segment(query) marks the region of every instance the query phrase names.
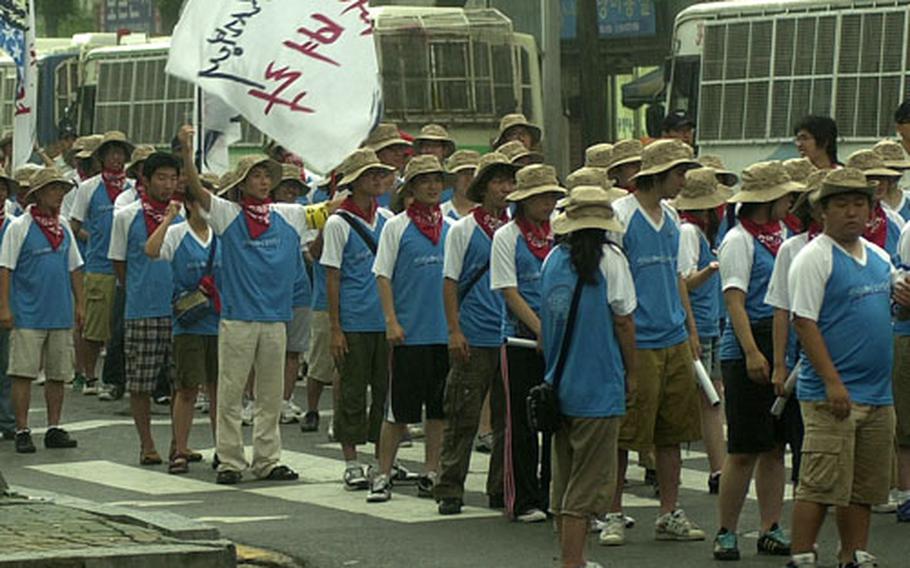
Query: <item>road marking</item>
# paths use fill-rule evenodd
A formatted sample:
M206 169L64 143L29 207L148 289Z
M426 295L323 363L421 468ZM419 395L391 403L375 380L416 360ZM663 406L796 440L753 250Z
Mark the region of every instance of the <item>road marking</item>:
M234 490L230 487L176 476L137 467L128 466L104 460L86 461L28 466L28 468L50 474L150 495L174 495Z
M226 524L238 524L254 522L273 521L282 520L286 520L290 517L286 515L279 515L275 516L212 516L196 517L194 520L202 522L212 522Z
M143 508L166 507L190 505L205 503L201 500L186 500L164 501L146 501L136 500L128 501L117 501L105 503L108 505L115 506Z
M114 426L134 426L134 421L131 419L112 419L108 420L91 420L79 421L61 425L70 433ZM152 419L151 424L156 426L161 425L171 425L170 419ZM32 434L42 434L46 432L46 428L31 428Z

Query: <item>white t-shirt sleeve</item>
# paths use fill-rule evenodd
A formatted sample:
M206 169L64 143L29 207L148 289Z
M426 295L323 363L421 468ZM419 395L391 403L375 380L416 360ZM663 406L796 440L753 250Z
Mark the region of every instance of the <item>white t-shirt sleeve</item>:
M748 291L752 267L754 248L751 235L738 227L727 233L720 248L718 255L722 288L725 291L729 289L738 289L744 292Z
M800 251L797 239L801 239L802 235L798 235L784 242L777 255L765 298L765 303L777 309L790 310L790 303L788 281L789 272L795 255Z
M16 269L21 248L30 223L25 217L21 217L12 221L6 231L0 247L0 267L6 268L12 272Z
M832 269L832 253L831 244L825 241L827 237L821 236L804 248L795 258L788 276L791 310L795 316L817 321L821 310L824 299L825 288Z
M378 277L383 277L389 279L393 278L395 266L397 260L401 238L410 221L405 215L398 215L386 223L381 233L380 239L377 252L372 271Z
M122 209L116 212L115 210L108 254L108 258L113 261L125 261L127 258L127 246L129 225L135 215L130 215L130 209Z
M506 288L518 288L515 258L516 245L518 236L516 227L513 222L502 227L494 233L490 264L491 290L498 290Z
M212 195L210 210L204 215L210 226L217 235L223 234L234 220L241 214L240 205L217 196Z
M444 277L457 282L460 278L463 269L464 259L474 226L469 223L469 218L463 218L454 225L449 232L446 239L443 269Z
M678 266L679 272L683 277L688 277L697 271L700 254L700 243L699 230L696 226L689 223L683 223L680 228L680 240L678 258Z
M346 221L342 219L339 215L332 215L327 221L323 231L323 250L319 261L323 266L331 268L340 269L343 261L343 253L349 236L350 228Z
M910 223L904 225L904 227L901 232L898 247L898 256L902 265L906 266L910 266Z
M182 238L186 233L185 229L187 225L184 223L173 224L168 227L161 247L159 253L159 258L168 262L172 261L174 255L182 240Z
M68 268L70 272L74 271L82 267L84 263L82 257L76 244L77 242L76 238L68 224L64 222L64 219L61 215L61 220L64 229L69 235L71 245L70 245L68 253Z
M605 245L603 258L601 260L600 268L607 282L607 300L614 314L621 316L626 316L632 313L637 307L637 298L632 275L625 255L609 245Z
M81 184L74 190L76 193L73 199L71 208L68 213L70 219L82 222L86 219L92 194L97 186L97 182L90 185L90 181L95 178L91 178Z

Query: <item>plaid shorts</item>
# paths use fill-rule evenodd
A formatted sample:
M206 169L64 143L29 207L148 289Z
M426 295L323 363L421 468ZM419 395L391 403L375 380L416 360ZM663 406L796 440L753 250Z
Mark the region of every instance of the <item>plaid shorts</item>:
M150 394L154 391L158 375L163 367L168 366L169 377L173 380L173 368L171 360L172 338L172 326L170 317L125 320L125 348L127 388L130 393Z

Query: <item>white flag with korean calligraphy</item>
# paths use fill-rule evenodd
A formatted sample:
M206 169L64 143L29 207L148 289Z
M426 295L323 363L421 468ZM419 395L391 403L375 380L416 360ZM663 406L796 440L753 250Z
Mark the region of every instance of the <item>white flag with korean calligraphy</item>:
M381 111L381 91L375 44L366 0L223 0L216 3L209 0L189 0L174 31L167 67L167 72L191 82L229 104L261 131L304 159L308 167L324 173L336 166L364 140L378 119Z
M36 140L37 112L37 64L34 3L26 0L14 0L0 3L0 49L8 53L15 63L16 79L14 95L13 142L13 152L7 165L11 171L27 163L31 157Z

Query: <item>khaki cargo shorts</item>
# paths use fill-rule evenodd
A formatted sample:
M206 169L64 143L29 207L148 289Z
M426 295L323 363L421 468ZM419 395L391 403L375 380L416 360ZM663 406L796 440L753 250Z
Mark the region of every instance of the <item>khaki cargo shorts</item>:
M552 461L553 465L550 504L552 514L586 518L602 515L608 511L615 490L618 464L617 453L617 444L621 417L587 418L566 417L562 428L553 437Z
M83 330L83 336L88 340L96 342L107 342L111 336L111 329L113 308L116 290L116 279L114 275L91 273L85 273L84 278L85 316L85 324Z
M39 375L40 370L44 368L46 380L56 382L71 382L73 378L74 364L73 334L71 329L28 329L14 328L10 334L10 355L7 373L9 376L35 380Z

